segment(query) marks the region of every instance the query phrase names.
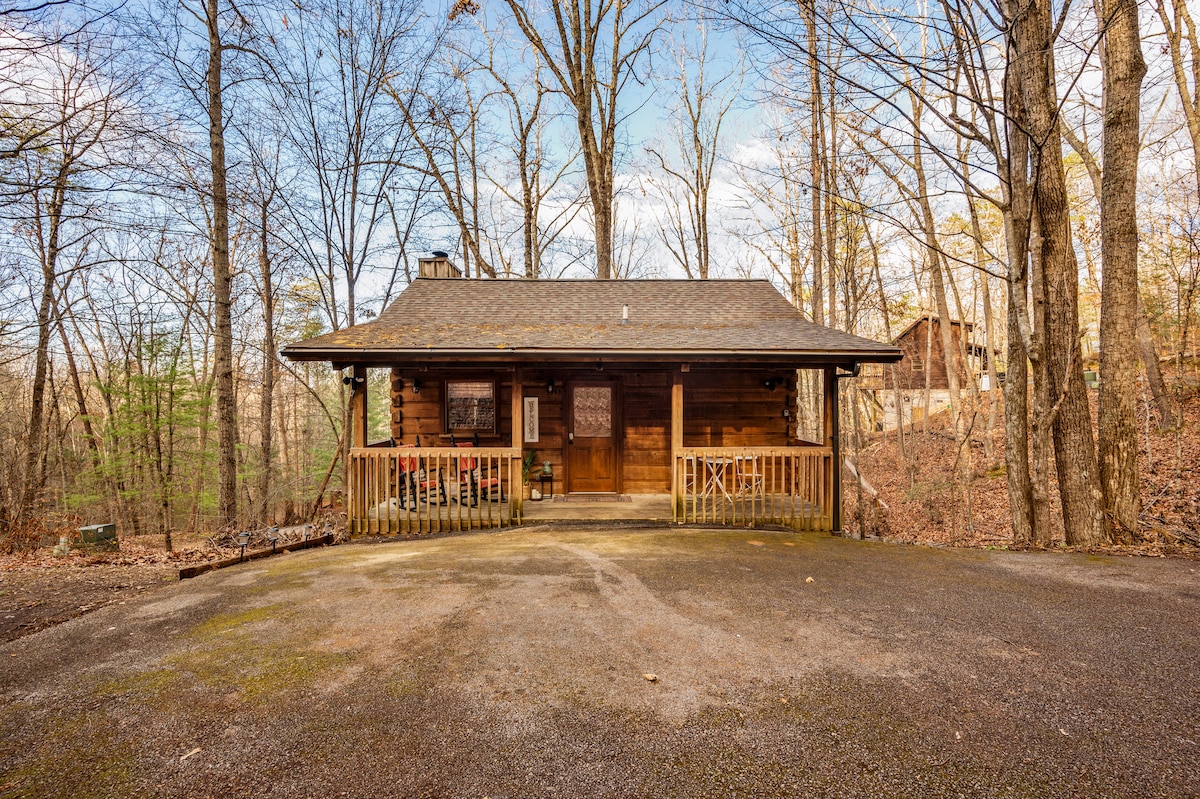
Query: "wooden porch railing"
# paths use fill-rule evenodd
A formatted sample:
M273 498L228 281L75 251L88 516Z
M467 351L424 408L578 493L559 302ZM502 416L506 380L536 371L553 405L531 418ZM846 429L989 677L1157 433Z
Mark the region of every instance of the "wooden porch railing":
M521 452L514 448L459 448L368 447L350 449L347 512L348 531L352 534L415 532L422 533L509 527L520 523L521 493Z
M805 447L710 447L677 449L673 461L673 500L675 522L749 526L760 524L778 524L801 530L828 531L833 527L832 511L833 492L832 451L830 447L809 446Z

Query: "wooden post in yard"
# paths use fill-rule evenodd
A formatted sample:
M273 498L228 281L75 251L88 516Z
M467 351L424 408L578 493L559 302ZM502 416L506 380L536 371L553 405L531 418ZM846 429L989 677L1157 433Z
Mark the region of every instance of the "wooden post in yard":
M673 374L671 402L671 447L672 469L672 498L673 520L677 522L682 521L683 507L683 500L682 488L683 476L679 474L679 452L683 446L683 375L681 369L676 369Z
M841 526L840 448L839 443L838 410L838 389L837 366L824 368L823 413L823 429L824 445L830 448L831 454L825 477L825 495L829 503L826 516L830 519L830 532L840 532Z

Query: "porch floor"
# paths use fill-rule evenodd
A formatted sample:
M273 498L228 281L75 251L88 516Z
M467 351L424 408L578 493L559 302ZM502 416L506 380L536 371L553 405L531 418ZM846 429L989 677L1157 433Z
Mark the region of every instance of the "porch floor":
M611 497L589 499L584 495L556 496L551 499L522 502L523 524L553 521L611 520L616 521L670 521L672 517L671 496L667 494L627 494L618 499Z

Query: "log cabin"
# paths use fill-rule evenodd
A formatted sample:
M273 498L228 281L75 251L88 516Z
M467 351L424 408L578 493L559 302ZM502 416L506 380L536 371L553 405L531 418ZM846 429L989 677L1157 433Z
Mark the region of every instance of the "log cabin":
M965 392L971 379L983 391L990 390L989 359L997 356L985 347L970 340L975 326L970 322L951 321L949 325L953 347L952 358L946 359L941 335L942 323L937 315L925 315L911 323L891 341L902 353L901 361L886 367L879 365L864 370L858 383L858 388L868 393L872 401L869 412L871 426L878 432L893 430L900 425L919 422L931 414L947 409L951 402L948 363L955 364L960 388Z
M420 532L509 526L540 517L525 496L600 503L634 496L660 498L668 518L680 523L771 524L811 530L840 530L837 381L864 363L891 363L901 359L900 349L810 323L766 280L467 280L444 258L422 259L420 274L377 319L286 346L282 354L295 361L329 361L336 370L348 370L352 416L347 499L348 526L352 533ZM390 438L368 443L365 430L368 368L390 369ZM821 394L817 440L801 440L797 422L797 390L803 375Z
M928 387L932 390L949 390L947 366L948 360L945 355L941 335L941 322L938 316L930 315L917 319L893 339L893 344L901 350L903 356L894 370L883 370L882 375L885 389L922 390L926 388L928 375ZM950 323L951 339L955 348L953 361L956 365L960 385L967 385L969 369L977 378L988 370L988 353L986 348L969 340L975 325L953 319ZM964 365L961 354L965 352L968 362Z

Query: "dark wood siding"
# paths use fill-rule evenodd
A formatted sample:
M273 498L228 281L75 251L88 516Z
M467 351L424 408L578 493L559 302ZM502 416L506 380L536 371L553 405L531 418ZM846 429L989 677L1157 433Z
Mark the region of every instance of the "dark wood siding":
M670 448L672 371L664 370L630 372L622 378L624 402L623 490L627 493L664 493L670 491L671 469Z
M769 372L694 371L684 375L684 447L715 446L786 446L789 442L789 433L795 412L795 371L778 371ZM772 380L776 386L773 391L765 386L766 380ZM788 418L783 415L785 408L790 412Z
M684 446L782 446L795 443L795 371L784 369L743 371L694 369L684 375ZM671 469L670 445L672 368L648 366L606 369L602 374L618 386L622 425L621 490L625 493L666 493L670 491ZM479 434L479 445L508 446L512 440L511 372L469 371L431 371L414 374L392 373L392 439L397 444L415 445L418 435L423 446L448 446L443 409L443 394L445 379L495 380L497 388L498 434ZM585 368L525 369L523 373L523 396L539 398L540 442L523 445L526 450L537 449L537 465L549 459L556 475L555 491L563 490L565 440L564 405L567 384L574 379L595 379L599 374L594 366ZM420 381L420 393L412 394L412 377ZM764 385L768 379L776 386L772 391ZM553 378L554 390L547 388Z

